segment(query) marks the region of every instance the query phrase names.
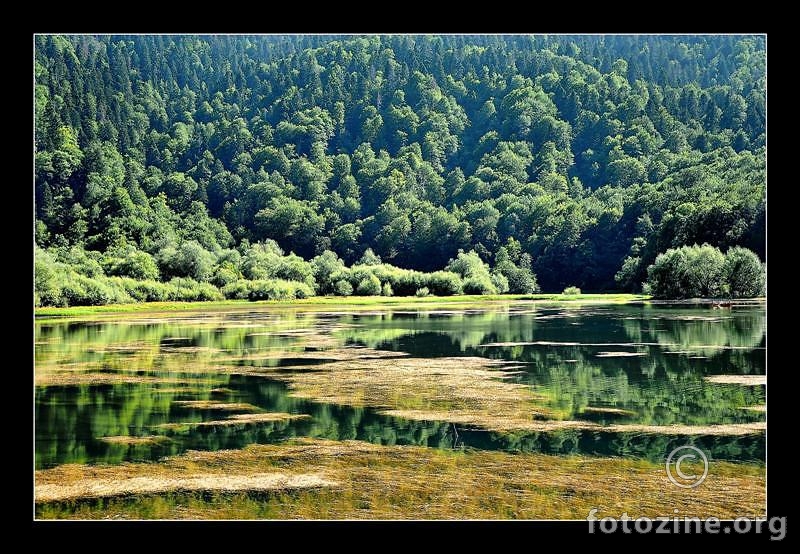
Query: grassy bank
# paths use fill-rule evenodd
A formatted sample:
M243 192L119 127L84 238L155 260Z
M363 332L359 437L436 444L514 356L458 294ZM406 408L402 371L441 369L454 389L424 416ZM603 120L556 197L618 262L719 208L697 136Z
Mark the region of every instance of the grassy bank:
M353 309L385 306L394 307L447 304L515 301L524 300L554 302L574 302L621 303L639 300L646 300L650 296L631 294L583 294L573 295L551 294L505 294L503 295L463 295L447 296L409 297L359 296L342 297L336 296L324 296L293 300L263 301L252 302L245 300L206 301L190 302L150 302L93 306L53 307L37 307L33 310L36 316L79 316L112 313L153 312L172 312L197 310L250 309L260 307L329 307L346 306Z
M630 459L475 451L454 451L408 446L380 446L362 442L297 439L276 445L252 445L240 450L209 452L192 451L155 463L132 463L113 466L66 465L36 472L36 512L38 518L260 519L493 519L586 518L591 509L597 508L601 517L627 512L630 518L671 516L676 508L682 516L715 517L762 516L766 507L764 466L711 461L706 485L688 490L670 485L661 463Z

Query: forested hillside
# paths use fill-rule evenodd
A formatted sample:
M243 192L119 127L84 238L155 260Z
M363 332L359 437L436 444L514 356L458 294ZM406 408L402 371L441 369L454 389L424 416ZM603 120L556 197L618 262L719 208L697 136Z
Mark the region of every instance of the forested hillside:
M343 264L387 264L426 273L450 267L437 278L448 282L454 272L463 280L440 289L462 290L469 278L511 291L560 291L569 284L585 290L639 290L657 255L673 247L707 243L721 250L741 245L765 256L765 37L733 36L338 36L37 36L35 41L36 205L37 283L41 303L69 303L63 291L48 301L46 291L64 270L88 280L112 276L149 281L192 280L190 286L241 287L244 279L306 282L310 293L351 293L363 283L374 293L376 271L336 278ZM407 294L424 284L427 293L442 283L417 275ZM402 278L378 278L378 288L402 282Z

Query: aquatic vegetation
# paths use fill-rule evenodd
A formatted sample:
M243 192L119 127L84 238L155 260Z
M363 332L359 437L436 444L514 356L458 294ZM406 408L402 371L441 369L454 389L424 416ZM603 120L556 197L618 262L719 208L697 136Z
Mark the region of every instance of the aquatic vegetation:
M766 375L714 375L705 377L705 380L712 383L725 384L734 384L752 386L766 385Z
M38 517L248 518L583 517L582 501L628 506L635 494L656 496L657 477L663 479L663 456L678 444L694 444L708 451L726 498L711 490L692 500L662 496L644 507L646 514L679 500L701 513L712 507L761 513L765 427L765 389L751 384L764 382L763 307L750 306L709 322L701 309L596 304L552 305L525 301L415 306L310 306L128 314L36 321L36 482L49 486L37 502ZM624 488L621 478L631 472L646 483L636 492ZM302 487L292 476L313 476L333 485ZM609 483L589 474L589 467L609 475ZM609 352L641 355L597 356Z
M135 445L159 443L160 442L169 441L168 437L156 435L140 436L124 436L110 436L98 437L99 440L112 444L129 445Z
M590 413L609 414L627 416L634 416L637 414L632 411L619 408L608 407L594 406L587 406L583 408L583 413Z
M196 422L168 423L161 424L156 427L161 429L172 430L180 430L192 427L208 427L229 426L247 424L255 424L267 422L288 421L299 419L307 419L311 417L307 414L294 414L270 412L268 413L246 414L234 414L223 420L200 421Z
M690 491L669 485L662 465L641 460L478 451L452 451L403 446L381 446L355 441L298 440L272 445L252 445L243 449L212 452L192 452L169 458L158 464L125 464L104 467L68 465L36 472L36 507L39 517L100 518L111 512L119 517L198 518L426 519L435 518L473 519L494 518L560 518L583 519L593 507L606 514L653 517L672 514L674 509L687 516L727 518L764 515L766 507L764 466L711 462L707 485ZM80 501L99 497L110 498L103 503ZM224 497L206 493L225 491Z
M226 411L259 411L258 407L251 404L239 402L222 402L210 400L176 400L172 403L177 406L193 409L203 410Z
M203 491L225 492L282 490L333 486L335 483L323 479L316 475L304 475L288 476L278 473L270 474L240 475L225 475L203 474L185 478L172 478L161 476L147 476L124 479L117 478L103 479L84 479L72 485L46 484L37 485L35 489L37 502L99 498L124 495L151 494L168 492Z
M417 419L443 420L483 426L492 429L522 428L536 417L542 418L552 415L536 404L537 396L528 386L502 381L512 376L501 370L518 366L498 361L469 357L424 359L420 358L399 358L386 365L385 360L358 357L344 362L333 362L316 366L313 372L276 374L273 378L287 382L293 396L331 403L377 407L392 415Z
M72 372L66 373L36 373L35 380L37 386L58 386L81 385L93 385L131 383L172 383L177 384L181 382L179 379L168 379L145 376L124 375L107 373L95 373L91 372L81 373Z

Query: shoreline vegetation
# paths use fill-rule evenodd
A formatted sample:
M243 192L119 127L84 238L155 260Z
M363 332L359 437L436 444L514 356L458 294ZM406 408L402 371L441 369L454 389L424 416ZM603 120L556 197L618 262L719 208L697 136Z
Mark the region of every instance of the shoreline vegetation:
M181 302L276 301L306 301L320 297L355 298L354 303L381 304L371 298L434 298L439 301L446 298L485 300L506 296L510 299L585 300L606 294L584 295L579 287L568 286L559 294L541 294L529 261L518 266L506 256L492 268L474 251L460 252L440 271L424 272L383 263L369 248L358 263L348 268L334 252L328 250L308 261L292 253L287 256L273 240L250 248L236 267L230 267L227 279L193 276L173 277L169 282L114 274L107 257L78 248L46 250L35 248L34 306L55 308ZM765 291L765 266L752 251L732 247L725 255L718 249L705 244L666 250L648 269L649 276L641 295L611 293L611 297L652 298L661 300L714 299L721 304L724 298L740 300L762 296ZM186 262L194 268L196 259Z
M35 268L34 305L59 307L165 301L286 300L323 296L441 296L596 291L642 292L657 298L748 297L763 295L765 276L765 209L764 41L756 37L641 37L609 42L592 37L280 37L40 36L36 37ZM446 64L419 62L444 57Z
M40 305L95 305L137 300L274 299L314 294L375 295L528 293L577 287L583 290L641 292L649 280L655 294L722 296L726 285L734 297L758 288L766 250L765 40L757 36L260 36L38 35L35 40L35 225L37 294Z

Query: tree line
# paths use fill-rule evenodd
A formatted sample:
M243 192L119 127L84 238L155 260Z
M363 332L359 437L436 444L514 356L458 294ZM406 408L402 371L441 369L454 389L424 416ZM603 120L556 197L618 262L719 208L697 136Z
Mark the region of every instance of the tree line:
M656 257L655 262L648 267L648 278L643 291L659 298L749 298L762 296L765 292L765 267L752 251L739 247L732 247L724 254L717 248L704 244L670 249Z
M499 252L498 263L492 269L473 251L460 253L441 271L427 272L405 269L385 263L369 248L355 264L348 268L334 251L327 250L307 262L292 252L286 256L276 242L270 239L264 242L223 251L218 257L194 241L185 242L176 250L162 251L156 261L152 256L133 247L102 254L75 246L35 250L35 304L47 306L97 305L113 303L238 299L261 300L287 300L308 298L315 295L360 296L414 296L473 294L533 293L539 290L535 275L531 271L529 258L522 254L517 257L504 249Z
M434 274L469 252L491 269L479 279L459 274L462 290L503 290L503 279L529 281L533 276L544 291L559 291L570 284L585 290L640 290L657 255L671 248L705 243L723 250L743 246L765 260L765 42L762 36L136 36L40 35L35 38L36 239L43 267L67 263L74 286L89 287L89 278L115 291L116 278L158 282L159 295L180 296L177 290L194 289L202 296L216 296L233 281L253 281L240 262L254 246L271 244L304 260L335 254L352 271L368 249L394 268ZM80 253L99 264L103 274L81 272ZM341 279L340 292L362 285L362 279ZM330 291L325 284L300 280L311 292ZM438 284L420 281L414 291L434 293ZM399 295L396 281L375 277ZM370 278L361 290L376 290Z

